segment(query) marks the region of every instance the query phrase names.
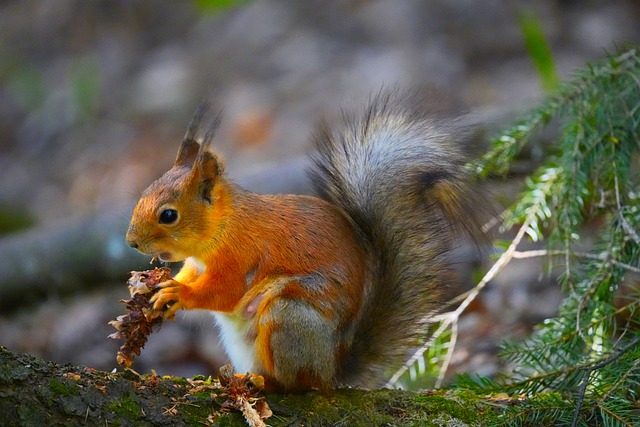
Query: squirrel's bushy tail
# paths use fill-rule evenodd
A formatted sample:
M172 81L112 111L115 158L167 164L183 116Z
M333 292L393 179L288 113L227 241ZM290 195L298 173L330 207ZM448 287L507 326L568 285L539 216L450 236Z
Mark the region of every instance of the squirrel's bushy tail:
M354 223L367 250L368 281L361 312L355 328L351 350L341 371L341 380L347 384L368 387L382 386L391 366L397 366L407 355L407 350L418 343L417 338L424 332L426 318L437 308L441 291L455 280L454 261L451 256L452 245L461 231L476 237L480 235L477 198L468 186L468 178L464 167L467 161L465 145L468 135L456 121L433 116L428 107L428 93L384 91L374 97L367 109L358 115L344 115L341 126L320 126L315 139L317 153L311 175L321 196L342 208Z

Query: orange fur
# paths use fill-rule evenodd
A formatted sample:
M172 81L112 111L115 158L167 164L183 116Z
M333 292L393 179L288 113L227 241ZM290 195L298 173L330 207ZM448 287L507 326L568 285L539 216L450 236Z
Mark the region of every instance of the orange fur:
M312 178L322 198L293 195L261 195L248 192L226 179L222 162L210 147L219 119L206 104L199 108L179 149L173 167L146 189L134 210L127 235L128 244L142 252L169 262L185 261L182 269L151 298L156 310L168 305L165 317L172 317L178 309L201 309L213 311L221 332L221 339L236 369L264 375L266 383L288 390L327 389L343 384L370 387L381 385L387 370L402 359L423 331L425 318L434 307L441 290L456 279L450 251L460 229L475 238L479 227L477 198L469 190L464 166L466 159L453 121L436 122L423 107L425 103L407 93L380 93L361 116L345 116L345 121L334 129L324 126L317 133Z
M361 283L361 268L358 263L361 259L361 250L354 239L335 239L331 233L353 234L342 215L324 201L312 197L294 196L262 196L235 189L236 195L225 194L217 199L218 207L211 216L211 222L225 221L227 225L220 239L221 243L212 248L200 248L194 244L193 248L194 256L206 266L206 270L194 280L193 267L187 266L187 272L179 272L176 281L184 280L178 296L185 309L204 309L226 312L233 311L240 300L251 287L245 281L246 276L252 269L256 269L253 281L258 288L252 290L252 294L263 292L270 283L265 278L275 275L305 275L324 267L331 268L338 266L346 271L347 276L352 276L355 284ZM346 291L355 302L360 289L355 285L354 289L344 289L339 292L335 287L329 287L323 297L330 307ZM298 287L298 298L312 298L305 289ZM200 236L203 246L211 241L204 236ZM313 222L307 216L310 209L314 213ZM295 287L290 284L285 292L291 292ZM310 237L309 229L314 229L314 239ZM220 194L224 191L216 188ZM224 185L220 182L216 187Z
M301 384L284 383L276 374L274 351L287 351L281 348L274 349L271 336L282 329L283 321L273 307L283 301L302 301L324 319L344 326L359 312L364 283L364 254L351 224L337 208L316 197L287 195L269 196L247 192L217 175L211 191L212 204L193 205L203 171L188 173L169 172L173 187L180 188L175 199L167 201L164 191L149 191L141 200L135 210L127 238L141 250L152 255L187 258L182 269L152 299L158 308L172 302L171 315L178 309L204 309L228 314L236 319L248 318L253 324L245 333L244 340L255 347L255 368L271 382L287 389L308 388L315 385L326 389L333 379L316 380L319 374L308 371L293 374ZM188 232L176 239L178 226L167 227L156 223L158 211L166 204L183 214L180 226ZM319 285L306 285L296 278L307 278L318 274Z

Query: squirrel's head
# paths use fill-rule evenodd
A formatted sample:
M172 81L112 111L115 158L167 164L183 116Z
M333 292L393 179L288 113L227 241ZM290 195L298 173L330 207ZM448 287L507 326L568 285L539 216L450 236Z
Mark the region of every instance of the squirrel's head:
M223 165L216 154L210 149L211 141L220 122L219 114L212 114L209 103L200 106L185 135L172 168L147 188L143 193L134 210L126 236L127 243L141 252L168 262L177 262L191 256L199 256L208 249L205 245L214 243L217 237L223 230L229 204L225 198L229 197L226 187L222 184Z

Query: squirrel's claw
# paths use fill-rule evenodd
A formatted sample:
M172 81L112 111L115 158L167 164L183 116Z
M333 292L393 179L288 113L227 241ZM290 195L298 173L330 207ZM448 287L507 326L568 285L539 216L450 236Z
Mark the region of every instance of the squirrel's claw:
M151 297L150 301L153 305L153 309L159 311L164 311L164 317L170 319L174 317L176 312L180 309L183 308L179 298L179 291L182 284L172 279L161 283L156 287L161 288Z
M164 318L167 319L171 320L175 317L175 313L179 310L183 308L182 304L179 302L174 302L174 303L170 305L164 313Z

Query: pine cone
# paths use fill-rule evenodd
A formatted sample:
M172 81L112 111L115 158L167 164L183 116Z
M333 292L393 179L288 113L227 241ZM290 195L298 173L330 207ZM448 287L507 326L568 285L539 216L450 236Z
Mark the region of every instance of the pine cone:
M116 357L117 363L129 368L133 362L134 357L139 355L155 325L161 325L163 311L154 310L149 300L155 292L157 285L171 278L170 269L165 267L144 271L132 271L128 283L131 299L119 301L125 304L127 313L109 322L117 331L108 337L114 339L125 339L125 343L120 348Z

